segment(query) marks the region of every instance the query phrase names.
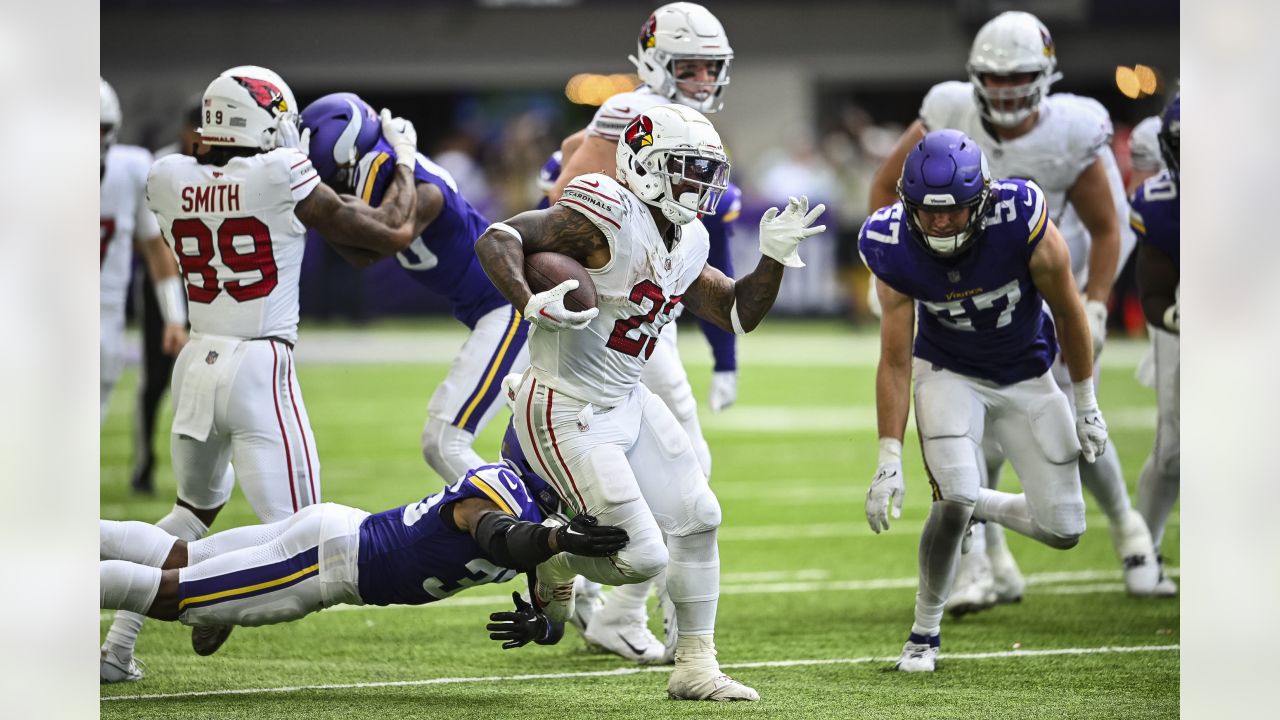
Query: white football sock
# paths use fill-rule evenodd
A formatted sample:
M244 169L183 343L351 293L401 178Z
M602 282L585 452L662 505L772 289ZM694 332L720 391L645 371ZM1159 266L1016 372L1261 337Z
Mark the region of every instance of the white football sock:
M1105 451L1092 464L1081 459L1079 463L1079 473L1083 487L1088 490L1099 504L1111 523L1123 522L1130 508L1130 503L1117 451L1113 443L1109 440Z
M163 571L158 568L121 560L102 560L100 564L100 608L126 610L136 613L145 613L150 607L158 591Z
M719 592L719 562L716 529L685 536L668 535L667 539L669 554L667 573L667 587L670 598L675 605L678 631L682 639L687 636L711 635L714 631Z
M915 608L915 620L911 631L921 635L938 634L946 600L950 594L957 569L962 540L974 507L960 502L941 500L933 503L923 528L918 553L919 577Z
M1167 522L1178 499L1180 488L1180 474L1161 472L1155 459L1152 455L1146 461L1139 476L1138 493L1138 509L1151 532L1155 547L1159 551Z
M123 560L153 567L161 567L178 539L161 528L150 524L137 521L122 521L100 520L100 560Z
M643 617L647 615L647 600L653 584L653 580L647 580L642 582L618 586L604 595L604 603L598 612L611 618L616 617L630 617L639 616Z
M110 647L123 661L132 658L134 647L144 621L144 615L121 608L110 627L103 648ZM187 508L175 504L171 511L154 525L187 542L195 541L208 532L208 527Z

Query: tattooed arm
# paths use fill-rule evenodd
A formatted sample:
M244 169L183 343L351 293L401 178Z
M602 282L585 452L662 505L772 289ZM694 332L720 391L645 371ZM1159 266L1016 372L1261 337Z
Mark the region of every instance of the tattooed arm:
M706 265L699 276L683 295L683 302L695 315L714 324L727 331L741 334L755 329L772 306L777 296L783 275L784 266L769 257L761 257L755 270L735 282L711 265ZM735 327L731 314L736 304L739 327Z
M560 205L554 205L546 209L524 212L504 222L520 234L519 238L499 228L490 227L475 242L475 251L483 268L500 292L518 309L526 308L532 293L524 276L524 256L540 252L557 252L576 259L586 267L593 269L605 266L611 258L610 247L601 231L581 214Z
M295 206L295 214L306 227L317 229L333 246L344 245L377 253L388 254L409 245L415 235L417 201L418 195L411 169L403 165L397 165L380 207L374 208L362 202L351 202L340 196L327 186L321 185Z

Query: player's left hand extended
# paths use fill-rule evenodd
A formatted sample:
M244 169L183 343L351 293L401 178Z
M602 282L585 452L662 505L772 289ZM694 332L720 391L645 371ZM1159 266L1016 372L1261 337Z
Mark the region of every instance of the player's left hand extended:
M805 265L798 256L798 246L800 242L809 237L825 232L826 225L809 227L825 210L825 204L820 204L810 210L807 195L799 198L791 197L785 209L780 214L777 208L771 208L765 212L760 221L760 253L788 267L801 267Z
M1107 446L1108 436L1107 425L1099 409L1095 406L1091 408L1077 408L1076 415L1076 430L1081 446L1083 456L1086 461L1091 463L1104 453Z
M626 530L620 527L599 525L596 517L585 513L575 516L569 524L555 529L556 548L560 551L582 556L605 557L615 554L626 546L630 539Z
M380 115L382 135L392 147L398 164L408 165L411 169L416 162L417 142L417 136L415 126L409 120L393 116L389 110L384 108Z
M515 611L490 613L490 623L485 626L490 634L490 639L501 642L503 650L521 647L531 642L548 645L557 643L563 635L563 624L554 622L540 613L520 596L519 592L512 592Z
M880 464L868 490L865 510L870 527L876 534L889 529L889 519L890 503L892 503L892 517L896 519L900 518L905 492L904 480L901 462Z
M1086 299L1084 305L1093 344L1093 358L1096 362L1101 353L1106 339L1108 312L1106 304L1097 300Z
M730 407L736 402L737 392L737 371L715 371L712 376L709 394L709 406L713 413L718 413Z
M185 325L173 323L165 325L163 330L161 347L164 354L174 357L176 357L188 341L188 333Z

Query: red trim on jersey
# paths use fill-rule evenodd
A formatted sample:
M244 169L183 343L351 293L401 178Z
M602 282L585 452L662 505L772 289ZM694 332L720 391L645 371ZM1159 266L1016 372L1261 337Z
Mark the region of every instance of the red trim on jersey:
M269 342L273 353L272 394L279 428L284 445L290 493L294 512L299 511L294 483L294 477L288 439L284 428L283 417L280 410L278 379L278 356L274 342Z
M298 167L308 162L309 162L309 157L304 156L302 160L295 164L291 166L290 170L296 169Z
M295 419L301 436L307 467L308 479L311 495L311 504L319 503L319 497L316 491L315 478L310 458L309 444L307 438L306 426L301 419L297 401L293 389L295 381L293 366L292 349L287 349L287 355L289 362L288 369L289 393Z
M617 199L586 187L582 187L575 185L571 182L567 187L594 195L610 201L621 206L621 201ZM584 184L589 184L587 181L576 179L572 182L580 182ZM599 183L594 184L598 187Z
M318 179L318 174L313 173L313 175L297 184L291 187L291 190L295 190L304 185L308 183L312 180Z
M568 466L559 450L551 419L553 389L547 388L547 403L546 418L547 428L556 456L568 477L573 490L579 501L581 512L587 512L587 506L580 492Z
M607 216L602 214L590 207L580 202L567 198L561 197L558 203L566 203L576 205L588 211L606 221L616 228L620 229L620 223Z
M620 120L629 121L634 119L635 115L620 115L622 116L605 114L601 113L596 117L600 118L615 119Z

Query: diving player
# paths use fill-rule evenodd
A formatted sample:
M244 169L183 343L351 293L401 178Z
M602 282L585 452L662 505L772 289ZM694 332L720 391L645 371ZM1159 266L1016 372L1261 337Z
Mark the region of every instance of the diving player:
M929 131L948 127L962 131L981 147L995 177L1033 179L1042 190L1069 249L1077 289L1084 294L1095 364L1105 340L1108 301L1114 281L1135 241L1127 223L1129 210L1123 182L1109 144L1113 131L1108 113L1095 99L1061 93L1049 94L1049 88L1059 77L1054 44L1047 28L1032 14L1010 10L995 17L977 31L967 65L970 82L944 82L934 86L923 99L919 119L908 128L874 178L870 207L890 205L895 199L895 186L906 154ZM1150 534L1140 514L1131 507L1117 452L1112 451L1081 467L1082 481L1109 519L1112 540L1130 593L1142 595L1151 593L1158 576ZM973 551L965 555L950 608L956 615L1022 599L1024 581L997 525L975 529ZM1005 453L990 439L985 446L990 487L996 488ZM1057 359L1053 377L1070 397L1070 374L1062 358Z
M1137 277L1143 309L1151 331L1155 362L1158 417L1155 445L1139 476L1138 507L1150 528L1158 552L1170 513L1178 497L1180 485L1180 318L1179 301L1180 269L1180 95L1175 97L1160 117L1159 148L1166 169L1143 183L1133 196L1131 223L1139 238ZM1161 558L1159 582L1153 595L1172 596L1178 591L1175 582L1164 574Z
M453 478L486 462L471 448L475 437L500 409L499 386L504 375L528 368L527 327L517 310L498 292L479 265L472 246L489 222L459 194L455 181L446 170L418 152L413 169L417 208L410 240L390 244L371 242L333 246L352 263L363 266L392 255L411 277L451 301L455 318L471 331L446 376L430 397L421 443L424 459L444 479ZM379 121L372 108L354 93L334 93L320 98L302 110L302 131L309 135L309 153L322 181L340 193L349 193L370 206L379 207L392 179L392 147L380 138Z
M550 203L559 200L566 184L576 176L595 172L614 173L617 143L624 129L643 111L667 103L681 104L709 114L722 109L734 55L721 22L709 11L696 3L674 2L658 7L640 28L635 56L630 57L643 83L632 91L616 94L603 103L588 126L565 139L560 150L543 167L539 180ZM659 641L648 628L646 602L652 583L644 582L621 586L601 598L599 587L579 581L574 622L589 642L641 664L673 662L677 632L672 608L660 575L656 582L666 631L664 641ZM677 347L677 323L667 326L641 375L641 381L665 402L689 437L705 476L712 475L712 458L699 421L696 401ZM735 403L737 394L736 336L700 318L699 324L715 358L707 402L712 412L718 413ZM718 212L700 218L708 233L710 244L708 263L730 278L734 277L730 248L732 225L741 211L741 190L731 183L720 201ZM676 318L684 307L676 306Z
M1090 463L1107 450L1107 430L1094 398L1092 352L1087 319L1072 277L1068 247L1051 220L1047 196L1033 181L1014 179L993 182L979 145L955 129L930 132L908 152L898 186L900 201L873 212L860 231L859 252L874 275L882 309L881 351L875 386L880 448L879 466L867 494L866 513L873 532L888 528L889 503L898 517L905 491L901 455L914 374L915 414L933 501L919 545L919 581L913 627L895 669L932 672L936 667L943 610L951 588L963 537L971 518L998 522L1057 549L1072 548L1086 527L1077 464L1080 454ZM996 439L1010 458L1026 492L1016 495L981 487L983 438ZM1075 414L1050 374L1060 335L1073 386Z
M334 503L313 504L276 523L239 527L187 543L152 524L100 520L100 607L119 608L193 626L192 645L198 655L211 655L224 643L234 626L253 626L292 621L334 605L417 605L439 601L475 585L506 582L560 552L607 558L627 546L626 530L598 525L590 515L578 514L570 523L543 521L551 513L538 505L548 491L539 478L522 477L513 465L503 463L474 468L445 489L418 502L374 514ZM493 614L489 631L508 648L528 643L555 644L564 627L535 611L516 594L516 612Z

